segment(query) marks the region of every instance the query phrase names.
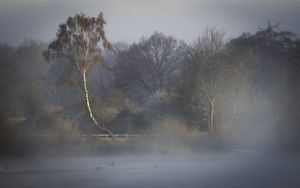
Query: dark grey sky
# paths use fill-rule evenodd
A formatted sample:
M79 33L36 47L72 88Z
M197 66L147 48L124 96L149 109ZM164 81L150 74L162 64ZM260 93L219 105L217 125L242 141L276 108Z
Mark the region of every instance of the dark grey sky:
M109 40L113 42L122 40L130 42L137 41L143 36L148 36L155 31L159 31L174 36L187 42L191 42L202 32L205 27L210 27L214 26L225 31L228 37L233 37L238 35L244 31L254 32L258 25L265 25L268 19L275 23L281 22L281 28L300 33L300 0L63 0L0 0L0 41L15 44L21 43L24 39L34 39L48 41L54 38L59 23L64 22L68 16L72 16L76 13L81 12L91 16L95 16L102 11L107 22L106 29Z

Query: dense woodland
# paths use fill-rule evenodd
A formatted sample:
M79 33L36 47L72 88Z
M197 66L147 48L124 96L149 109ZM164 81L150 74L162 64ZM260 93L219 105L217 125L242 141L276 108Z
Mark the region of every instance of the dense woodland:
M300 145L300 39L293 33L269 22L264 26L259 26L256 33L243 33L235 38L227 38L225 33L215 28L208 28L199 32L199 36L190 44L159 32L155 32L150 36L141 38L138 42L131 44L125 42L109 43L104 34L95 38L93 63L81 65L79 73L66 55L49 61L49 49L54 49L54 42L48 43L31 40L26 40L18 46L0 44L0 91L0 146L2 151L12 148L23 143L24 135L70 135L100 133L150 134L168 134L168 132L199 131L211 135L238 132L246 138L251 137L263 138L273 134L272 142L279 142L281 147L297 149ZM90 110L86 107L85 89L81 74L86 66L88 70L86 77L89 94ZM57 38L66 29L60 24ZM67 28L72 20L68 18ZM92 111L93 121L88 113ZM95 120L100 126L94 126ZM73 52L78 55L79 51Z

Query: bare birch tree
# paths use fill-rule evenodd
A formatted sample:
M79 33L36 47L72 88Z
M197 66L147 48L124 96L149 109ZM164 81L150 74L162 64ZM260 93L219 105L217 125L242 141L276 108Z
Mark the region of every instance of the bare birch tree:
M215 128L214 120L215 118L217 99L222 93L221 93L219 88L222 87L222 66L223 50L225 45L224 36L223 32L208 28L197 40L192 47L191 51L190 56L198 68L196 76L198 81L199 86L206 100L208 116L207 118L208 128L208 132L213 132Z

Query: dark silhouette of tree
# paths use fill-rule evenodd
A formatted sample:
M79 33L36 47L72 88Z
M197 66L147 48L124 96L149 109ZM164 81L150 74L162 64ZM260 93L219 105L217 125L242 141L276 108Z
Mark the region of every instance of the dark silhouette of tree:
M98 64L105 65L104 58L102 55L102 49L111 49L111 45L108 41L105 34L104 27L105 21L101 12L97 17L89 17L82 14L77 14L73 17L68 18L66 23L60 24L57 34L56 39L49 44L48 49L44 54L45 58L49 61L53 60L66 61L68 62L65 73L70 75L70 72L75 70L76 73L80 75L68 81L72 84L76 86L83 94L88 112L91 119L96 126L98 128L107 132L112 136L113 136L112 132L109 129L105 128L103 124L96 120L95 116L91 107L89 90L88 89L88 81L87 76L89 72L94 65Z
M165 36L164 34L155 32L153 35L148 38L142 38L138 44L134 44L124 50L117 49L116 59L117 63L114 67L113 70L116 76L115 81L118 87L122 88L130 92L135 91L135 93L143 93L144 96L148 96L158 91L164 90L171 91L174 84L179 78L181 65L185 48L186 45L182 42L177 40L171 36Z
M250 122L263 125L267 123L264 122L271 122L270 124L282 133L278 133L278 138L285 134L290 136L288 139L295 138L292 134L299 132L298 120L299 105L298 101L299 93L299 57L299 52L299 40L295 34L289 31L281 30L280 31L279 24L272 25L269 21L265 27L258 26L258 31L253 34L245 33L238 37L233 39L229 42L229 46L233 50L230 55L231 59L239 60L239 65L242 70L242 74L248 74L249 81L246 86L250 92L248 96L253 102L247 102L247 108L239 110L243 117L237 118L241 120L252 113ZM254 99L261 101L267 101L269 104L269 108L261 110L263 107L262 103L255 104ZM252 55L253 59L247 63L243 63L241 59L249 59ZM287 133L289 130L293 130L292 133ZM254 110L250 110L252 105Z

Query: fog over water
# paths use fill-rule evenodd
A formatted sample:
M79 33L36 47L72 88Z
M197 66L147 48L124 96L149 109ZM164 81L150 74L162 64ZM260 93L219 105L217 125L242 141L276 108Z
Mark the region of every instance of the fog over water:
M299 156L288 156L256 154L230 153L214 153L212 154L182 155L177 156L163 155L146 155L104 156L100 157L98 156L62 158L51 158L20 160L7 160L5 165L9 165L7 170L1 170L0 175L0 183L2 187L18 188L19 187L34 188L42 187L46 188L55 187L70 187L74 188L87 187L99 187L111 188L116 187L141 188L166 187L229 188L241 187L250 188L256 187L259 188L271 187L275 188L286 187L295 188L300 185L300 181L298 175L300 172L300 163ZM109 165L112 161L116 161L114 166ZM3 160L0 164L3 165Z
M0 0L0 188L169 188L300 188L300 183L300 37L300 0L89 0ZM103 19L108 23L103 27Z

